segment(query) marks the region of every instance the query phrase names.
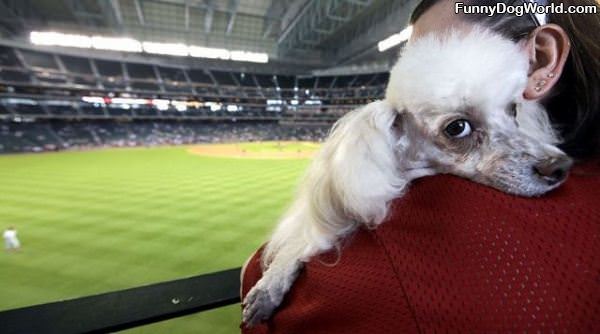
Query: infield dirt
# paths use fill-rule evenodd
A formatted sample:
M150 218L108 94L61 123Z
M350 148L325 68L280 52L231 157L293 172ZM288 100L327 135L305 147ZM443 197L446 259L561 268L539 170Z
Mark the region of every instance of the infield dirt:
M249 149L243 144L238 144L234 143L228 144L210 144L198 145L191 147L188 151L193 154L204 156L217 157L222 157L248 159L303 159L312 158L317 150L313 148L305 149L289 149L290 145L296 146L299 142L282 142L275 145L273 149L260 151Z

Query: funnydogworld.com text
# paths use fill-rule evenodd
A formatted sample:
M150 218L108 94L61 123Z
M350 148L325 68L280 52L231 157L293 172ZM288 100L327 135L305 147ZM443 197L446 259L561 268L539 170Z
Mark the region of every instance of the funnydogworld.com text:
M541 5L535 2L525 2L521 4L516 4L510 5L503 2L499 2L494 5L469 5L462 2L457 2L455 5L455 14L478 15L482 15L493 16L497 14L512 14L518 16L522 16L526 14L541 14L545 15L550 14L597 14L597 6L585 6L581 5L577 6L568 6L563 3L557 5L553 3L548 5Z

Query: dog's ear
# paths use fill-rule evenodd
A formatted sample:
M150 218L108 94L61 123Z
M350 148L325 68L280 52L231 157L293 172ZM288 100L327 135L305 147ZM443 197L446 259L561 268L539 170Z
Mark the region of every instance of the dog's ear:
M290 249L298 246L296 252L303 260L318 252L329 249L335 245L338 238L353 230L359 224L374 226L382 222L387 216L389 201L402 194L409 181L398 167L399 159L399 144L403 142L405 125L404 118L387 101L378 101L347 114L336 123L329 137L313 160L301 184L295 202L284 216L266 248L263 257L263 265L267 265L281 249Z
M335 126L329 138L314 162L307 176L308 191L312 192L312 205L316 212L320 213L325 224L336 222L344 226L351 219L358 223L379 224L386 216L389 201L402 193L408 182L402 176L398 167L397 143L404 130L403 116L395 110L391 104L385 101L376 101L343 117Z

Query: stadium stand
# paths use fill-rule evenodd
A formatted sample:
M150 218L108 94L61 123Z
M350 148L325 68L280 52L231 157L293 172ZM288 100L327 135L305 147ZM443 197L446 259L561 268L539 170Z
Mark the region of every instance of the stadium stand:
M334 121L357 106L382 97L388 77L386 73L379 73L339 76L300 76L272 73L247 73L206 68L167 67L163 64L137 63L81 57L0 46L0 119L3 139L0 152L30 152L103 146L134 146L241 140L296 139L319 140Z
M0 159L6 227L14 224L22 234L23 253L5 255L18 260L6 271L3 297L0 301L0 333L110 333L239 303L240 265L252 250L248 240L259 240L274 223L313 152L341 116L384 95L388 74L404 42L399 40L414 2L407 0L227 0L0 0ZM239 332L239 307L229 307L198 317L187 317L138 330L146 333ZM190 154L219 149L240 151L232 155L253 159L199 158ZM240 143L210 147L194 144Z
M275 122L267 123L258 122L242 123L234 123L168 120L155 121L149 120L141 120L121 121L112 119L100 120L75 120L67 121L46 119L33 122L0 122L0 153L53 151L67 149L84 149L96 147L126 147L191 144L196 143L212 143L289 140L298 141L321 141L326 135L328 130L327 126L298 127L294 126L283 126Z

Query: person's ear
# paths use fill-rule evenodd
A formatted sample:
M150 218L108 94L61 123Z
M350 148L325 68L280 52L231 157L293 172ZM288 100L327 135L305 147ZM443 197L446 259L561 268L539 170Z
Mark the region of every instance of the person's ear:
M546 96L557 83L561 75L570 51L570 43L569 38L565 31L559 26L555 24L548 24L535 29L526 44L530 62L530 67L527 86L522 96L528 100L537 100Z

